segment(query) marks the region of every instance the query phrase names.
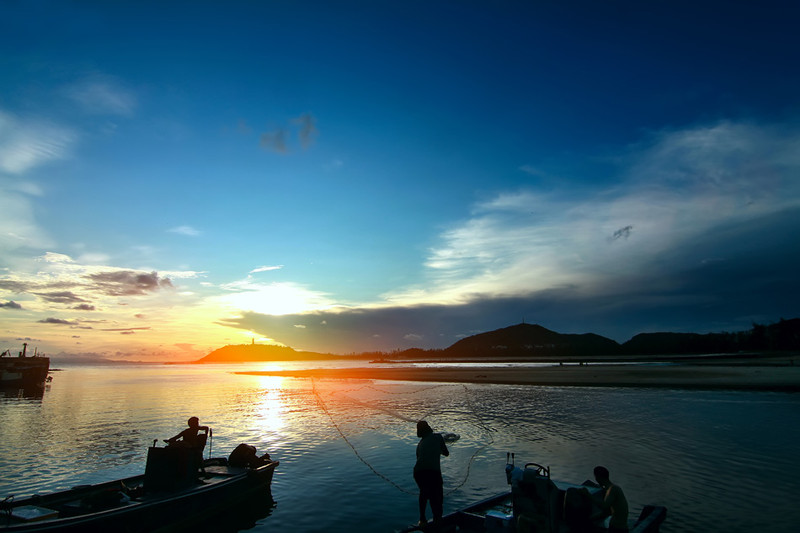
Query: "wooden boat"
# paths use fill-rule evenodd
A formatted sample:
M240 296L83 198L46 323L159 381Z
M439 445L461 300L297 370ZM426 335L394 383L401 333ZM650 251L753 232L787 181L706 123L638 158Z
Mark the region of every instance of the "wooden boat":
M486 499L445 516L437 523L431 522L424 525L415 525L405 529L402 533L417 531L433 533L448 533L452 532L471 533L531 532L564 533L598 533L607 531L601 521L592 521L590 517L598 508L594 497L603 489L589 480L580 485L551 480L549 468L535 463L527 463L523 469L516 468L511 462L506 464L506 474L512 490ZM629 524L629 533L657 533L666 517L666 507L648 504L641 511L637 519Z
M227 530L235 531L252 525L253 520L268 514L274 504L271 494L271 483L274 471L280 462L268 460L258 466L232 466L227 458L213 458L202 460L204 473L197 470L199 459L194 450L171 447L159 448L149 447L145 474L98 484L79 486L68 490L15 500L11 496L0 503L0 532L108 532L136 533L154 531L187 531L223 519L213 531ZM240 518L249 523L234 527L230 524Z
M0 356L0 388L23 388L35 386L42 387L48 378L50 359L37 353L32 356L27 356L27 343L23 343L23 349L17 357L12 356L9 350L4 351Z

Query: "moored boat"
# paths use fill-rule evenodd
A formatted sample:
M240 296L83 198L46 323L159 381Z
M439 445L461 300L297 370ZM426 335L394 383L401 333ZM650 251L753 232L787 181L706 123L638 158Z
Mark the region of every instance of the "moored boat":
M454 532L467 533L532 532L563 533L598 533L607 531L602 521L593 520L592 516L599 510L597 502L602 488L591 481L586 481L581 485L552 480L549 468L535 463L528 463L521 469L507 462L505 469L511 490L486 499L444 516L438 523L432 522L407 528L402 533L417 531L436 533ZM667 507L655 505L645 505L635 520L629 522L629 533L657 533L666 517Z
M35 386L42 387L48 378L50 359L35 352L33 356L27 356L27 343L23 343L23 349L16 357L11 355L10 350L6 350L0 354L0 388L23 388Z
M85 485L54 493L33 496L17 500L10 496L0 503L0 532L114 532L137 533L159 530L185 531L212 523L222 515L226 523L237 520L239 513L230 510L246 507L248 512L259 511L265 517L274 503L271 494L271 483L274 471L280 462L268 460L259 465L240 466L224 457L202 460L202 472L197 476L194 450L168 447L160 449L154 446L148 449L148 461L145 474L92 485Z

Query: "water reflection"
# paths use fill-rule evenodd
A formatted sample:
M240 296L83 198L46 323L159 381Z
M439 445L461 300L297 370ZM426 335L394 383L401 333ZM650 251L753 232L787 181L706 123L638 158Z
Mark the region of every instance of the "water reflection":
M254 518L255 531L308 530L349 531L363 515L354 513L354 502L376 520L374 530L398 530L416 517L416 489L411 474L416 443L415 421L426 418L436 431L460 434L443 463L447 511L506 489L502 468L506 452L515 451L519 460L546 463L558 479L582 482L597 464L607 465L628 496L633 513L647 503L667 504L670 515L663 531L702 530L783 530L800 519L800 511L786 510L784 503L800 473L793 451L800 429L786 424L800 408L800 396L787 394L630 389L606 389L315 380L231 374L242 366L169 366L66 369L41 399L0 398L0 497L52 490L141 473L151 441L173 436L193 414L214 429L214 440L207 448L216 456L225 456L240 442L251 444L281 461L272 486L277 504L266 518ZM727 487L741 486L741 472L747 472L748 498L732 501ZM313 513L296 512L311 501L319 508Z
M49 385L45 387L41 386L13 387L0 386L0 396L7 398L30 399L37 399L41 400L43 398L46 388L49 388Z

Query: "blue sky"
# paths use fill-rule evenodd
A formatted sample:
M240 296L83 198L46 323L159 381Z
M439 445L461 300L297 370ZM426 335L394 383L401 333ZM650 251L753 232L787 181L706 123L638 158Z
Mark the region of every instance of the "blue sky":
M645 331L729 331L798 316L800 197L800 44L797 2L193 2L12 1L0 5L0 348L16 350L24 340L52 354L135 360L191 360L227 343L277 342L299 349L338 352L446 347L464 336L525 321L569 333L595 332L622 342Z

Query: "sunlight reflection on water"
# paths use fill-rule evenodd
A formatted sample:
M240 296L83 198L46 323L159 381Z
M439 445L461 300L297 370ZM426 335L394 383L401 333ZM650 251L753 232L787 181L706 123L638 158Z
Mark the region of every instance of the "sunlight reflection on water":
M503 472L506 452L515 451L518 463L532 460L550 465L555 478L577 482L588 479L595 464L606 464L628 495L633 513L649 502L666 505L670 511L663 531L708 530L745 531L789 531L797 523L800 513L784 501L795 487L800 470L794 455L799 429L784 423L796 417L800 395L779 393L441 384L430 383L312 380L232 374L243 366L170 365L131 367L73 367L60 372L42 399L0 399L0 496L49 491L143 472L147 446L182 430L189 416L196 415L215 432L209 447L214 455L226 455L240 442L250 443L281 461L272 485L278 505L272 514L257 523L254 531L350 531L357 521L371 531L394 531L415 519L416 488L411 477L416 441L413 422L424 417L438 431L460 434L443 463L447 511L507 489ZM748 473L747 486L741 488L743 471Z

